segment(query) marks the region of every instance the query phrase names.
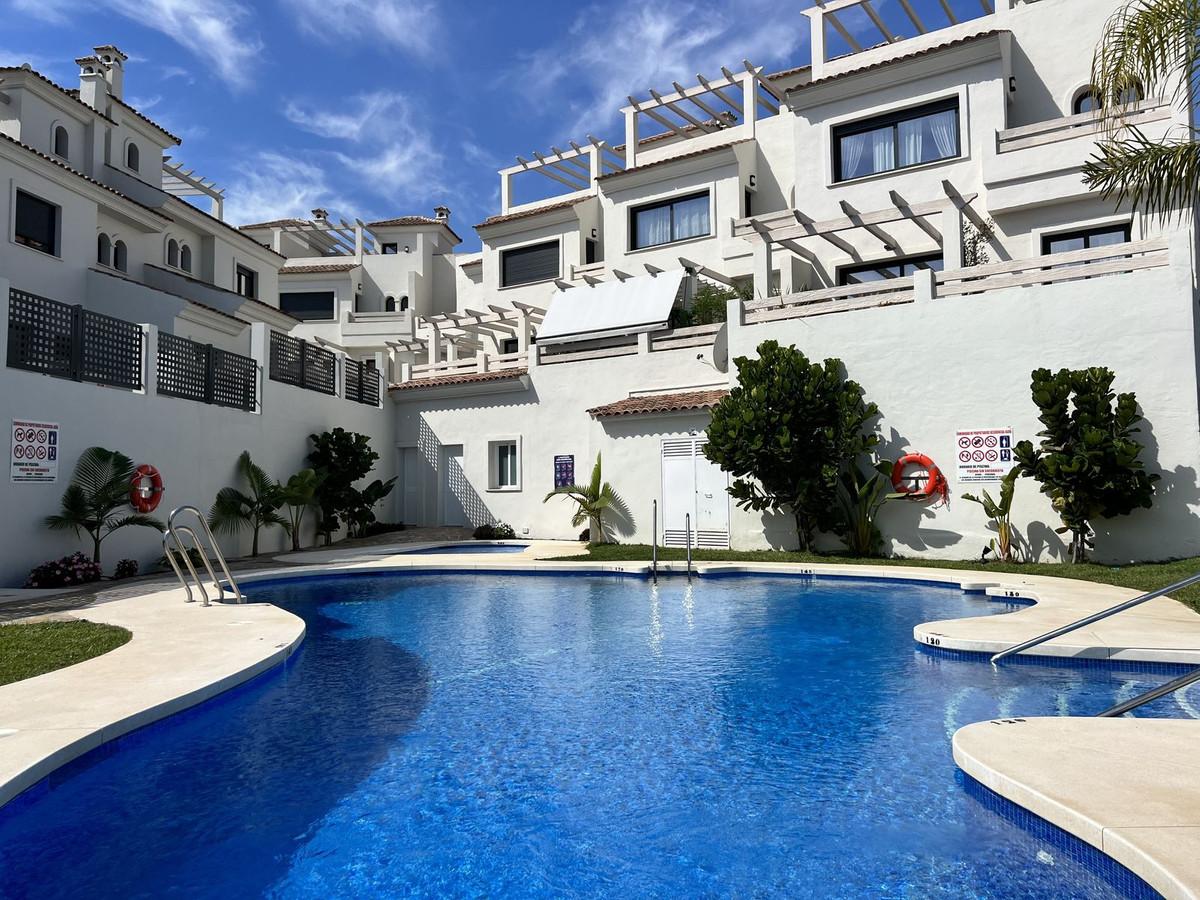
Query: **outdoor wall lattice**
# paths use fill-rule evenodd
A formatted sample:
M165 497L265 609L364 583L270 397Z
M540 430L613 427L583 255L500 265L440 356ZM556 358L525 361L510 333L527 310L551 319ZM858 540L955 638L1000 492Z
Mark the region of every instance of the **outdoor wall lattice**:
M157 390L159 394L250 411L255 409L257 401L257 365L254 359L163 332L158 337L157 372Z
M358 361L347 358L345 362L345 387L344 396L349 400L371 406L378 406L380 395L380 374L374 366L367 362Z
M271 331L269 376L272 380L331 395L336 394L336 354L301 339Z

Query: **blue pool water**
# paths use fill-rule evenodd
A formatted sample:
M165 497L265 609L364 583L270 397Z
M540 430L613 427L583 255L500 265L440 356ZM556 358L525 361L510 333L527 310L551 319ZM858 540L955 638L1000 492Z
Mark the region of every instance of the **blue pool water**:
M507 553L518 553L528 548L528 544L463 543L438 546L433 548L409 550L403 551L402 554L440 555Z
M1001 613L1012 607L947 587L887 583L753 578L649 582L620 578L430 575L327 578L249 587L251 597L281 604L306 619L308 636L291 662L249 684L90 754L0 810L0 894L6 898L523 896L694 897L1116 897L1137 893L1140 883L1058 836L1030 830L955 771L949 737L960 725L997 716L1087 714L1168 678L1171 672L1021 664L994 670L981 660L931 654L913 645L912 626L930 619ZM1187 694L1145 707L1145 715L1190 715Z

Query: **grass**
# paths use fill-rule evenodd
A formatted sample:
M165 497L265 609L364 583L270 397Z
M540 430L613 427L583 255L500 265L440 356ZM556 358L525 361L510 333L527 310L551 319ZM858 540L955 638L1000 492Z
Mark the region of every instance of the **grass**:
M972 570L1058 577L1115 585L1145 592L1157 589L1200 572L1200 557L1153 563L1142 563L1114 566L1096 564L1040 563L982 563L978 560L937 560L894 558L879 559L781 551L748 551L692 550L693 561L709 562L724 561L782 563L817 563L847 565L883 565ZM559 558L555 561L587 561L591 562L644 561L651 559L650 545L622 544L591 544L587 555ZM1176 599L1200 613L1200 585L1172 594ZM686 556L685 550L659 547L659 560L682 561Z
M0 625L0 685L11 683L59 669L102 655L128 642L132 635L124 628L81 620L71 621Z

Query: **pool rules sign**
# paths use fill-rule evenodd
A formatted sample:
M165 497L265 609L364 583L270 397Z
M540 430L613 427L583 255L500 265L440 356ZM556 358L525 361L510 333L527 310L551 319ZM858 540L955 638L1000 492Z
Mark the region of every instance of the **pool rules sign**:
M11 481L15 483L53 483L58 479L59 425L54 423L13 419L12 423L10 461Z
M958 468L958 482L963 483L1002 481L1014 464L1012 449L1014 444L1012 427L957 430L956 441Z

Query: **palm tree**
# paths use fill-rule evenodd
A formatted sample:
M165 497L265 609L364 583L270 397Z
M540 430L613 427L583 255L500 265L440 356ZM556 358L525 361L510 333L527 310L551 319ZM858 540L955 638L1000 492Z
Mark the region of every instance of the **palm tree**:
M128 505L130 486L135 470L133 461L121 453L100 447L89 447L80 455L70 484L62 496L60 513L46 517L45 523L50 529L60 530L71 529L77 536L86 531L93 540L93 562L100 563L102 541L115 531L127 526L151 527L163 531L164 524L154 517L139 513L117 514Z
M293 552L300 550L300 540L302 521L306 510L316 505L315 496L322 479L312 468L305 468L290 477L286 483L280 486L280 499L282 505L287 506L290 522L287 527L291 535Z
M605 511L612 511L618 518L628 521L630 517L628 508L625 502L613 489L609 483L602 481L601 454L598 453L589 484L585 486L575 484L559 487L545 496L543 503L556 496L566 496L573 500L577 506L572 522L572 527L578 527L586 521L589 526L590 540L595 543L607 543L603 518Z
M1166 96L1178 106L1186 106L1200 79L1200 0L1132 0L1109 19L1093 60L1092 89L1107 132L1096 154L1083 167L1085 182L1105 197L1125 201L1150 214L1165 217L1185 214L1200 198L1200 144L1196 143L1197 129L1190 122L1184 132L1155 141L1133 126L1125 127L1125 117L1141 96Z
M273 526L290 527L289 522L276 512L282 503L281 488L266 472L252 461L248 451L243 451L237 462L237 471L247 483L250 492L245 493L234 487L225 487L219 491L209 514L209 526L217 533L235 535L248 528L252 531L252 545L251 556L258 556L260 528Z

